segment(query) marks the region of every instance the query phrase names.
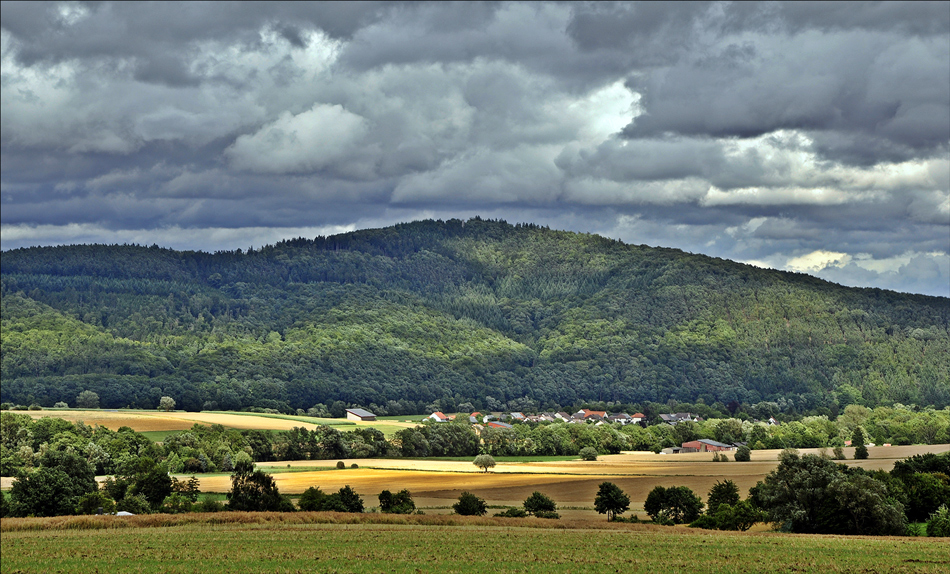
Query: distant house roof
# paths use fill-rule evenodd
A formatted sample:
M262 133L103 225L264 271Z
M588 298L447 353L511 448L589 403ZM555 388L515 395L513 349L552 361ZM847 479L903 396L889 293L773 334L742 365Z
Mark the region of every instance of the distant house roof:
M494 428L503 428L510 429L514 427L510 424L492 421L487 423L487 426Z
M639 413L639 412L632 415L630 416L633 418L645 419L646 417L643 413Z
M699 439L697 442L703 443L712 446L723 448L732 448L734 445L726 444L714 440L706 439Z
M346 409L346 412L352 414L361 418L375 418L376 415L366 410L359 408L353 408L351 409Z
M444 422L449 420L449 418L443 413L439 411L435 411L427 418L431 418L437 421Z

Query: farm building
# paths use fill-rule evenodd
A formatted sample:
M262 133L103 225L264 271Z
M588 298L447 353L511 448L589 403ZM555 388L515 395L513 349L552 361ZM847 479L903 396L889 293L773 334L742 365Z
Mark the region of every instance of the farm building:
M686 442L682 443L682 447L680 452L708 452L731 451L736 450L735 446L722 443L713 440L705 439L698 439L700 440Z
M363 409L357 408L351 409L346 409L346 420L363 421L376 421L376 415L370 412Z
M448 422L452 419L440 411L435 411L425 419L430 419L436 422Z

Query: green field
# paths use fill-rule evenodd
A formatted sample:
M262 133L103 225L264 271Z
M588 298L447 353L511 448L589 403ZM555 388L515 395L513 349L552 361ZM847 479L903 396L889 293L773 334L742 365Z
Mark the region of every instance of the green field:
M286 515L263 513L230 513L213 515L147 516L127 518L79 517L52 519L3 519L1 572L135 572L154 573L217 572L414 573L428 571L483 574L490 572L651 572L786 572L945 573L950 566L946 539L813 536L770 533L728 533L646 525L609 524L605 521L554 521L436 516L339 515L332 513L301 513Z

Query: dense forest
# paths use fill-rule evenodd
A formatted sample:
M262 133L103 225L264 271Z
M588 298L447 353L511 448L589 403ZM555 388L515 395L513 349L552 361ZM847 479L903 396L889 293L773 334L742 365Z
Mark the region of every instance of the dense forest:
M164 395L186 410L251 408L339 410L360 405L381 414L409 414L430 410L548 410L590 403L612 405L683 401L734 406L773 403L782 411L838 414L846 404L950 406L950 299L870 289L846 288L805 275L763 269L675 250L631 245L597 236L478 219L424 221L327 237L291 240L254 250L208 253L128 245L93 245L20 249L3 252L0 267L2 303L2 402L74 406L81 391L96 392L101 406L155 408Z

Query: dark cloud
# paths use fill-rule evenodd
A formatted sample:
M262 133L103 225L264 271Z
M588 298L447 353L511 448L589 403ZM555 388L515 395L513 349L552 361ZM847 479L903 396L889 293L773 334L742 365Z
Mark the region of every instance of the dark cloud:
M818 274L831 280L950 295L950 11L945 3L183 3L2 3L2 113L0 117L0 214L4 249L35 243L118 240L210 249L276 240L286 234L333 232L427 217L490 217L525 221Z

